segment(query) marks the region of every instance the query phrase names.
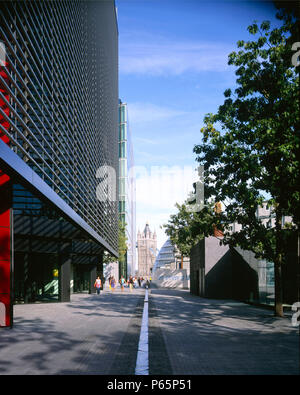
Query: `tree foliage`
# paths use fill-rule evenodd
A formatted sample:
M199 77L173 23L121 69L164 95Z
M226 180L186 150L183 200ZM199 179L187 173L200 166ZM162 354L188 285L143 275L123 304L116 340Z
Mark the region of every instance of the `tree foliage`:
M236 44L240 50L230 53L228 64L236 67L237 87L233 93L229 88L224 92L225 100L216 113L206 115L202 129L203 139L202 143L194 147L198 162L204 165L205 192L208 197L216 201L222 201L227 209L217 217L217 226L224 230L224 243L235 245L254 251L257 256L265 258L275 263L276 300L279 307L278 314L282 316L281 299L281 267L286 249L286 233L282 228L281 219L283 215L291 215L295 225L299 226L300 197L299 192L299 76L291 61L293 55L292 46L292 38L297 30L297 21L289 14L278 13L278 17L282 22L282 26L272 29L268 20L259 25L256 21L247 29L254 37L253 41L240 41ZM257 208L267 196L276 216L276 228L267 230L257 218ZM242 225L242 229L232 234L230 226L234 221Z
M126 224L123 224L120 220L119 222L119 242L118 246L119 258L119 262L124 262L125 260L125 256L128 248L127 243L126 228Z
M118 252L119 256L118 261L121 262L121 263L125 261L125 258L128 247L127 246L126 225L121 222L123 221L119 221L118 236ZM116 262L116 258L112 255L107 253L108 254L104 254L103 261L104 265L112 262Z
M191 206L186 202L183 204L176 204L175 206L178 211L176 214L171 215L168 224L164 224L163 226L173 245L176 245L180 252L184 256L189 256L192 247L205 237L211 235L213 230L214 216L213 209L211 205L204 206L201 210L197 211L191 210Z

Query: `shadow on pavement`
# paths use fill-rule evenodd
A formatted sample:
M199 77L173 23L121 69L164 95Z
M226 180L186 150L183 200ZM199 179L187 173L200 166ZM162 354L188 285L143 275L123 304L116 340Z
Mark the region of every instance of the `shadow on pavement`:
M152 289L151 294L155 307L172 366L173 374L299 374L299 339L298 330L291 326L290 318L275 318L273 312L230 300L223 300L207 299L192 295L187 290Z
M18 313L15 318L13 328L0 330L0 366L1 374L25 374L29 375L42 374L75 375L102 374L134 374L139 336L140 314L140 306L143 299L143 294L121 294L116 293L111 294L75 296L71 303L23 305L18 307ZM130 359L128 353L128 349L132 350Z

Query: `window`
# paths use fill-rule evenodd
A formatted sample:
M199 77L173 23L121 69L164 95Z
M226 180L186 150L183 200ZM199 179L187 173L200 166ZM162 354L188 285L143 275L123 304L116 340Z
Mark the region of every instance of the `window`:
M121 106L120 109L120 121L121 123L125 123L126 121L126 108L125 106Z
M119 144L119 157L121 158L125 158L126 156L126 143L124 142L120 143Z
M120 160L119 163L119 177L126 177L126 164L125 160Z
M119 201L119 211L120 213L125 211L125 201Z
M126 140L126 126L125 124L121 124L119 130L119 139L120 141L125 140Z
M121 195L125 195L125 179L120 179L119 182L119 190L120 188L119 193Z

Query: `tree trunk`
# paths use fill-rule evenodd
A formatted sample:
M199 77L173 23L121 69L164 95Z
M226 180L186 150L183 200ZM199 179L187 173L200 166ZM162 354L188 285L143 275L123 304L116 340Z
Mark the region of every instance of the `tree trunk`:
M284 316L283 309L283 301L282 278L282 272L283 254L282 229L282 212L279 206L277 206L275 211L276 213L276 232L275 236L276 238L276 251L274 263L275 285L275 316L282 317Z
M274 263L275 265L275 269L274 267L275 273L275 315L279 317L283 317L284 316L283 309L283 302L282 281L282 256L280 253L276 258Z

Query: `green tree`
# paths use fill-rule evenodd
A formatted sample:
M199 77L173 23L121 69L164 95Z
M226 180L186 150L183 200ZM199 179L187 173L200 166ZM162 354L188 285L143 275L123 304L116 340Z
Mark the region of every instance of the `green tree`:
M178 210L177 213L170 216L169 222L161 227L165 228L165 232L169 237L173 245L176 245L180 252L184 256L189 256L192 247L205 237L210 235L213 233L214 215L212 205L204 206L200 211L194 211L191 206L186 202L180 205L177 202L175 206Z
M118 238L118 252L119 256L118 260L120 264L124 264L126 256L127 248L128 250L127 244L126 227L126 223L122 223L122 221L119 221ZM113 262L116 262L116 257L110 254L105 254L103 258L103 263L106 264Z
M122 262L122 264L125 260L126 253L128 248L127 245L126 226L128 224L124 223L124 225L120 220L119 222L119 242L118 246L119 258L119 262Z
M205 191L208 197L216 201L224 202L226 209L217 217L217 226L224 230L224 244L236 245L254 251L257 257L262 257L274 262L275 272L275 314L283 317L281 274L286 248L286 232L282 226L282 215L292 215L294 224L299 227L299 209L300 205L299 184L299 98L299 77L296 69L292 64L292 39L299 28L293 15L279 12L277 16L283 22L280 27L272 29L268 20L258 25L255 21L247 30L256 38L252 41L239 41L237 44L240 51L230 53L228 64L236 66L237 86L234 93L229 89L224 92L225 100L216 114L208 114L204 120L204 126L201 130L204 142L194 147L194 152L198 154L197 161L204 166ZM267 196L274 210L276 221L275 228L267 230L257 218L256 213L257 208ZM238 232L232 233L230 227L233 222L239 222L243 228Z

